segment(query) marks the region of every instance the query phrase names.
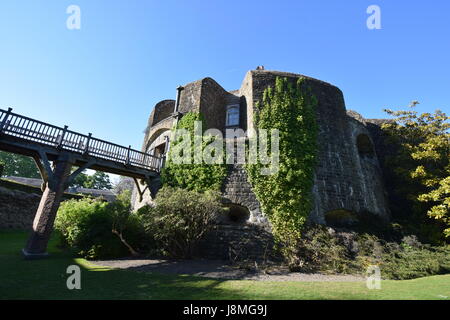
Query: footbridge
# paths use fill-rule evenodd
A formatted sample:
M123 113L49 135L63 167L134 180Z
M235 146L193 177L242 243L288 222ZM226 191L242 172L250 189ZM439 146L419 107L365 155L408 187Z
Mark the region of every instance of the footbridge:
M33 224L33 230L23 252L26 258L37 258L45 256L48 242L62 197L65 191L76 176L86 169L92 169L134 178L140 198L148 188L153 195L159 180L159 174L164 162L164 157L156 156L127 147L119 145L93 137L91 133L86 135L69 130L68 126L60 127L14 113L10 107L7 111L0 108L0 150L28 156L33 158L41 174L43 182L42 188L43 193ZM77 167L76 171L71 169Z

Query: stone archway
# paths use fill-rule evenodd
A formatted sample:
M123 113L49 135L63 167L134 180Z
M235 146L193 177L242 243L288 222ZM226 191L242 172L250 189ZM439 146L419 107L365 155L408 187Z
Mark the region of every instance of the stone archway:
M364 134L360 134L357 136L356 143L359 155L363 157L373 157L375 153L373 144L371 140L368 135Z
M247 223L250 217L250 211L246 207L236 204L232 203L232 204L227 205L226 212L222 220L222 223L236 225L243 225Z
M324 217L327 225L333 227L346 227L351 226L357 223L358 221L358 217L356 213L352 211L345 209L338 209L334 210L331 210L325 213Z

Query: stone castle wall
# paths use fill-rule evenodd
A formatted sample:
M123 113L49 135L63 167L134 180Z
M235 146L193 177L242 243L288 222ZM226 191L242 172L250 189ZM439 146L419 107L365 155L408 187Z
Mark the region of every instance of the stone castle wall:
M318 163L315 171L313 191L314 207L310 215L310 221L325 224L327 213L341 210L353 212L370 212L388 220L389 213L382 173L378 157L379 149L376 139L373 135L373 124L354 112L347 112L343 94L339 88L325 82L297 74L263 70L254 70L247 73L239 90L227 92L214 79L206 78L185 85L180 96L179 112L184 113L191 111L200 112L204 115L208 128L215 128L224 131L225 127L226 107L231 102L240 104L240 127L245 130L253 128L253 119L256 103L261 100L264 90L270 86L274 86L276 77L285 77L294 82L302 77L306 86L310 87L313 95L318 99L317 118L319 128L318 137ZM249 223L268 225L245 173L241 166L233 165L224 183L223 194L227 202L245 207L249 210ZM170 129L174 118L169 117L150 129L146 142L156 138L159 132ZM373 144L373 153L368 154L361 151L357 144L361 135L368 144ZM145 201L152 201L147 194Z
M34 218L38 208L42 195L42 191L34 186L25 184L17 183L5 180L0 180L0 230L31 230ZM83 199L82 195L66 193L63 196L63 200L76 199ZM23 178L25 182L28 178ZM85 191L89 191L89 189L85 189ZM37 179L30 179L35 180L40 181ZM98 196L94 194L91 195Z
M179 112L183 113L183 114L191 111L194 112L200 112L200 103L203 79L184 85L180 95L179 106Z
M230 165L228 173L223 185L222 193L225 200L225 204L233 204L241 206L248 209L249 213L249 218L247 222L264 227L268 227L269 225L267 218L262 213L259 202L256 197L249 182L245 170L242 165L234 164L235 165Z
M217 82L210 78L206 78L202 80L201 97L199 102L200 106L199 110L202 115L204 115L206 127L205 129L214 128L222 131L223 132L225 125L224 121L226 112L226 100L229 93L224 90Z
M154 109L151 115L151 121L150 125L153 126L159 122L167 118L173 113L175 104L175 100L164 100L156 104Z
M0 186L0 230L7 230L11 229L18 230L31 230L34 217L38 208L41 196L37 194L8 189Z
M370 157L360 154L357 145L357 138L360 134L367 135L370 139L370 133L363 122L357 120L347 115L343 94L338 88L325 82L300 75L281 72L263 71L250 71L246 77L246 81L247 93L246 99L248 112L252 112L256 102L260 100L265 89L269 86L274 86L276 77L286 77L294 83L300 76L305 79L305 85L311 88L311 92L318 99L317 111L318 133L318 163L315 171L313 192L314 202L314 208L310 215L310 221L325 224L326 213L338 210L344 210L354 212L361 212L366 211L388 219L389 215L381 172L376 152Z
M270 232L265 229L255 225L226 225L220 224L215 226L211 232L199 243L199 255L205 258L221 260L241 261L250 260L261 260L273 258L273 249L274 240Z

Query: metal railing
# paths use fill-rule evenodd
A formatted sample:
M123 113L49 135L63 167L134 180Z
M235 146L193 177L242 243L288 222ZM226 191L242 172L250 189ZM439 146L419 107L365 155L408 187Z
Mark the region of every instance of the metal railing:
M17 114L13 113L11 107L7 110L0 109L0 133L45 145L83 154L128 165L159 172L162 165L162 158L136 150L112 143L92 137L91 134L85 135L69 130L67 126L62 128Z

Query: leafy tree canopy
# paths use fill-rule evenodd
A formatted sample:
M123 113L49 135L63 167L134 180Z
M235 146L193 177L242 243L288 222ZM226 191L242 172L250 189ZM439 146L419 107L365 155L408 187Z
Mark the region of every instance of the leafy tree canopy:
M30 178L40 178L40 174L38 169L33 159L32 158L16 154L0 151L0 163L3 163L4 165L2 176L16 176Z
M92 189L98 189L103 190L108 189L108 190L113 188L109 175L104 172L97 171L92 175L88 175L83 172L76 176L76 177L70 186L76 188L80 187Z
M388 109L384 111L394 117L394 122L383 125L383 129L388 135L389 142L398 144L398 151L393 155L387 158L387 164L393 171L398 184L397 192L410 202L414 215L419 216L427 215L444 226L443 234L450 238L450 121L450 117L438 109L433 113L425 113L419 114L414 108L418 102L414 101L408 110L393 111Z

